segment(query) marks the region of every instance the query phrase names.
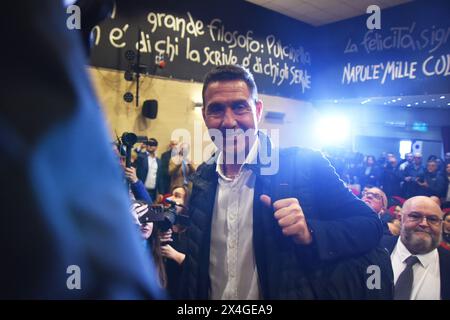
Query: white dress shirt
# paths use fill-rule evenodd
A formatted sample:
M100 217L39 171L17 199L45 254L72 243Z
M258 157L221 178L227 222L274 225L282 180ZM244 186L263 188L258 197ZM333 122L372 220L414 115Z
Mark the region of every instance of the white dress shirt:
M252 163L256 159L259 142L256 140L237 176L233 179L226 177L223 173L221 165L223 154L218 154L216 171L219 175L212 220L209 273L211 285L210 298L215 300L224 299L254 300L260 298L258 276L254 255L253 236L253 204L254 188L256 176L245 164Z
M411 298L411 300L439 300L441 299L439 255L437 249L434 250L426 254L416 255L419 260L412 268L414 277ZM391 255L391 259L394 275L394 283L396 283L400 274L402 273L406 266L405 260L411 255L412 255L399 238L396 246Z
M153 158L150 154L147 158L148 164L148 171L145 183L145 187L148 189L155 189L156 187L156 178L157 174L158 166L156 158L156 154Z

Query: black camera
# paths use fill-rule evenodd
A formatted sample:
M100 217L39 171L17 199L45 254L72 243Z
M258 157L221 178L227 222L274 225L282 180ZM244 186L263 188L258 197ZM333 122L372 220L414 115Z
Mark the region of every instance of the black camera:
M137 141L138 140L136 135L134 133L124 132L122 135L121 140L124 145L128 147L132 147Z
M165 207L163 204L149 205L149 211L143 215L138 219L141 224L153 222L161 232L165 232L172 228L173 224L180 224L178 225L188 226L190 221L188 216L180 214L177 214L175 206L178 205L174 202L170 202L170 207Z
M126 158L126 167L131 167L131 155L132 149L134 145L135 144L139 142L147 142L148 138L145 136L137 136L136 134L128 132L124 132L121 137L122 138L117 137L118 143L118 148L120 152L121 156L125 156Z

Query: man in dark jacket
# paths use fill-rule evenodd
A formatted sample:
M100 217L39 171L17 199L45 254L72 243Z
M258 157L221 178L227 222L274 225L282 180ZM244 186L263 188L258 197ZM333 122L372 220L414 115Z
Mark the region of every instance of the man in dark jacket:
M415 153L412 163L408 164L403 172L403 194L404 198L410 198L415 196L420 195L420 186L417 182L422 181L423 183L423 178L425 173L425 169L422 164L422 153Z
M163 194L167 194L171 192L173 190L170 190L171 178L169 174L169 163L172 156L172 150L177 146L178 142L174 140L171 140L167 151L161 154L160 165L160 184L161 188L160 192Z
M443 197L445 192L445 179L437 169L439 169L435 160L429 160L423 177L417 181L418 185L420 186L418 194L426 196L436 196L439 198Z
M390 252L395 282L395 300L450 300L450 252L439 246L442 236L442 223L443 212L435 202L426 196L418 196L408 199L404 204L402 210L402 225L400 237L383 237L381 244Z
M387 158L387 163L382 174L381 181L382 188L388 198L401 195L401 173L397 164L397 159L395 155L391 153L388 153Z
M267 137L258 130L258 123L262 114L262 102L258 99L256 85L252 75L241 66L218 66L206 76L203 88L203 117L218 151L210 160L200 166L193 178L193 189L190 205L191 224L188 236L188 248L183 272L181 298L196 299L341 299L390 298L392 286L390 265L387 253L375 250L382 233L381 222L368 206L354 196L344 185L328 162L320 153L298 148L283 150L272 149ZM380 283L374 286L369 283L369 271L374 265L378 267Z
M157 139L151 138L145 143L147 149L146 152L140 152L136 160L133 165L136 167L136 172L137 178L143 182L147 191L151 197L153 201L157 201L157 193L162 194L160 179L160 170L161 166L160 159L156 156L156 152L158 145Z

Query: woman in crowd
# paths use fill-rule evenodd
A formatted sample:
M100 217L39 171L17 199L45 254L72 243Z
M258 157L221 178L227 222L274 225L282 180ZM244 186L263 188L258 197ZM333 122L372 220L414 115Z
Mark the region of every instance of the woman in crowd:
M376 160L374 156L370 155L368 155L364 164L364 167L362 168L362 172L359 179L361 186L361 190L362 188L363 190L366 185L375 186L379 186L379 169L376 163Z
M177 154L170 158L168 172L171 178L170 190L174 190L175 186L187 186L189 183L189 176L196 171L194 167L189 159L190 149L189 144L185 143L181 143L177 148Z
M186 245L186 241L185 241L187 226L184 224L176 224L173 225L172 229L165 233L161 234L160 240L163 245L161 248L161 255L166 258L165 263L168 281L167 290L170 296L173 298L177 297L179 285L179 281L182 269L182 265L185 259ZM185 185L172 187L171 197L167 198L182 206L177 206L177 214L182 215L186 213L186 209L189 196L189 188Z
M132 205L132 212L135 223L139 226L140 233L142 238L142 244L144 248L149 254L152 258L158 274L158 278L160 287L165 288L167 287L167 276L161 251L159 234L157 230L152 222L148 223L140 224L139 218L149 211L148 204L140 201L135 201Z

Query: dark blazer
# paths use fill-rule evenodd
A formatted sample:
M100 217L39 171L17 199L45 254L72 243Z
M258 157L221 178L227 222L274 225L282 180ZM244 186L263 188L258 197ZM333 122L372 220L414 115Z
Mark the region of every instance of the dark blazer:
M161 182L160 181L161 190L163 194L169 193L171 192L170 187L171 178L169 174L169 165L170 159L172 155L172 150L169 150L161 154L160 178Z
M444 300L450 300L450 252L441 247L438 247L439 260L440 270L441 292L441 298ZM386 248L391 255L397 243L399 236L384 236L381 241L382 247Z
M389 163L388 163L384 169L382 174L381 177L381 185L384 191L388 198L392 196L397 196L401 195L401 173L399 170L398 166L394 167Z
M253 242L261 295L265 299L392 299L392 272L388 253L383 249L376 249L382 234L382 226L380 221L370 208L352 194L338 177L329 163L320 153L305 149L293 148L280 152L279 172L273 176L261 175L262 165L249 165L256 175L253 205ZM207 299L209 290L209 259L211 232L211 221L218 180L215 162L202 164L192 178L193 184L193 192L190 201L191 224L188 233L187 255L184 264L180 299ZM307 246L298 245L289 237L285 237L273 216L273 209L264 207L259 198L261 194L268 194L274 200L289 197L298 198L313 236L313 245ZM368 275L366 268L371 265L381 266L382 279L381 290L368 290L366 283Z
M133 165L136 169L136 174L139 180L140 180L145 184L149 168L148 165L148 156L145 154L139 154ZM162 189L160 176L161 172L161 162L159 158L156 158L157 164L158 166L156 180L156 184L155 188L159 193L163 194L163 190Z

